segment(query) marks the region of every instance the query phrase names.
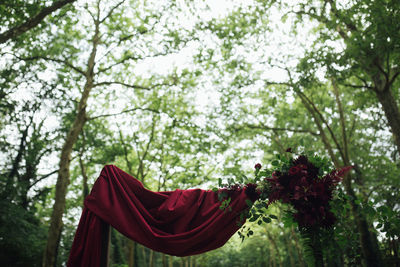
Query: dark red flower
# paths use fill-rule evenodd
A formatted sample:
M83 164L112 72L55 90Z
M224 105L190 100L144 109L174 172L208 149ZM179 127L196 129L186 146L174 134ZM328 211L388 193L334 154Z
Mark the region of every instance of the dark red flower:
M250 200L254 202L255 201L259 198L260 194L260 193L257 189L257 185L252 183L250 183L245 186L245 192L247 196Z
M289 174L291 175L295 175L300 172L300 168L296 167L298 166L294 166L289 169Z
M261 167L262 167L260 163L258 163L253 167L256 169L261 169Z
M282 173L278 171L274 171L273 173L272 171L272 177L273 179L277 179L281 174Z
M305 165L309 164L308 158L304 155L302 155L298 156L294 161L293 159L293 164L296 165L302 164Z
M291 153L292 153L292 147L291 149L290 147L286 149L286 152Z

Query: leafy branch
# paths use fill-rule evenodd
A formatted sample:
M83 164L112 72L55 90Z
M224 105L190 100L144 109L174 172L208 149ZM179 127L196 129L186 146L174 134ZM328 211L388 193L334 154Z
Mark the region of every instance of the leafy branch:
M7 42L9 39L13 39L35 27L44 20L44 18L52 13L57 10L70 3L72 3L76 1L77 0L62 0L54 2L51 6L49 6L44 8L36 15L30 18L26 21L20 25L14 27L2 33L0 33L0 44L3 43Z

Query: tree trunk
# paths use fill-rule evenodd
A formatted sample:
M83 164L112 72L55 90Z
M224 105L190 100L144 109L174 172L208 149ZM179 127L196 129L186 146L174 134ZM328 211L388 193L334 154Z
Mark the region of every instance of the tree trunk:
M110 235L111 237L111 229L110 225L106 223L102 223L101 230L101 246L100 263L100 267L108 267L109 265L110 239L111 241Z
M88 181L88 177L85 168L82 158L82 155L80 155L79 158L79 162L81 170L82 177L83 177L82 185L83 189L82 187L83 192L82 193L83 199L83 203L84 205L85 198L88 196L89 192Z
M369 230L367 221L365 217L362 213L359 206L355 203L356 196L351 184L351 176L347 175L343 180L346 193L350 198L351 209L360 237L361 246L364 258L368 267L371 266L378 266L382 263L379 250L373 248L379 247L373 243L374 239L370 237L374 234ZM301 91L297 89L295 91L300 97L304 105L313 117L316 124L320 132L320 136L332 159L336 168L342 167L333 151L331 146L323 131L323 122L328 128L329 126L316 107ZM336 146L340 153L344 166L351 166L350 161L347 157L349 151L343 151L343 148L335 141ZM344 124L344 118L342 117L341 126L343 131L345 131ZM346 139L346 133L344 132L342 138ZM340 102L338 103L339 109L342 109ZM337 99L336 100L338 101L338 95L336 95ZM333 133L332 134L332 138L334 138ZM347 140L343 141L347 143Z
M67 189L70 181L70 170L69 172L72 150L87 120L86 110L87 102L90 92L93 87L95 58L97 50L97 46L99 42L99 21L97 21L93 41L92 50L88 61L86 75L86 82L84 88L78 107L77 113L74 121L68 133L64 144L62 148L59 166L59 170L58 175L55 192L55 200L51 217L46 249L43 262L43 267L52 267L55 265L56 253L56 249L58 241L57 237L59 236L62 226L62 217L65 209Z
M142 246L141 247L143 259L142 263L143 261L143 263L147 263L147 251L148 249L146 247Z
M298 257L299 265L300 267L304 267L305 265L303 258L303 257L300 245L299 242L300 244L298 237L295 232L294 229L293 225L291 228L291 235L295 243L296 250Z
M373 242L377 240L373 237L373 233L369 229L368 224L365 217L362 213L359 205L355 203L356 197L354 190L351 185L351 176L347 175L343 180L344 185L346 193L350 197L349 202L353 216L357 226L360 235L360 239L361 247L366 264L367 267L380 266L384 266L381 257L379 250L378 245Z
M44 262L43 266L48 267L53 267L55 263L56 252L55 249L57 246L57 239L62 227L62 217L64 212L66 200L67 188L70 181L69 180L70 175L69 171L72 149L77 140L79 134L83 127L86 117L86 113L85 108L87 99L81 99L81 103L85 102L85 105L81 107L71 128L67 136L66 140L62 149L57 182L56 184L55 201L51 218L46 250Z
M162 263L163 267L169 267L167 265L167 261L166 254L163 253L162 256Z
M321 241L320 239L319 228L313 228L308 230L311 238L311 246L313 253L315 265L317 267L324 267L323 254Z
M268 238L271 242L276 252L277 258L278 258L278 262L280 267L283 267L283 264L279 250L279 248L276 242L276 241L269 232L267 232L267 236Z
M397 148L397 150L400 156L400 113L399 108L396 102L390 89L391 88L386 88L382 90L378 89L374 90L381 105L387 119L388 123L389 126L393 135L394 142Z
M14 188L15 181L14 180L15 176L18 180L18 170L20 166L21 161L26 149L26 144L28 135L28 131L32 122L32 118L30 122L22 132L22 135L20 139L20 143L19 145L18 152L12 164L12 167L7 177L7 179L5 187L1 193L1 198L4 199L9 198L7 197L12 196L15 189Z
M287 246L287 250L290 262L291 267L292 266L295 266L294 253L293 249L293 245L289 237L288 238L288 234L284 233L284 236L285 242Z
M276 261L274 255L272 246L268 246L270 251L269 264L269 266L276 267Z
M137 243L132 240L128 239L128 266L131 267L137 267L138 265L138 258L137 247Z
M150 250L149 258L149 262L148 266L151 267L155 266L154 265L154 263L155 255L154 250Z

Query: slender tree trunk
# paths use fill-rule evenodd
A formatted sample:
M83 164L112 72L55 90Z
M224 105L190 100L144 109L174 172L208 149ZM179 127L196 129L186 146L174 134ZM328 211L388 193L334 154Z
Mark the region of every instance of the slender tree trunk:
M154 262L155 256L154 250L150 249L149 258L149 263L148 265L149 267L153 267L154 266Z
M131 267L137 267L138 265L138 258L137 247L137 243L132 240L128 239L128 266Z
M349 203L350 203L352 213L358 229L360 235L360 239L361 247L366 264L367 267L384 266L382 260L379 250L377 243L376 245L377 240L373 237L373 233L369 229L368 224L364 215L362 214L360 206L355 202L356 196L354 191L351 185L351 176L347 175L343 180L343 182L346 192L350 197Z
M317 226L317 228L313 228L305 230L307 233L308 237L310 237L311 241L311 248L313 252L315 266L318 267L324 267L323 254L319 231L320 230Z
M20 166L21 161L26 149L26 145L28 133L28 131L31 125L32 121L32 118L30 122L22 132L22 135L20 139L20 143L19 145L18 152L12 164L12 167L7 177L7 181L5 187L1 193L1 197L4 199L8 198L9 196L13 195L15 182L14 179L15 178L19 179L18 170Z
M350 197L350 203L352 212L359 230L361 246L363 253L367 266L382 266L382 261L378 246L376 237L374 237L375 233L374 233L369 230L368 223L366 219L361 210L361 207L355 202L356 196L352 186L352 179L351 175L347 175L343 180L344 185L346 192ZM336 84L334 80L332 80L332 83L336 100L338 106L340 118L342 134L342 140L343 146L341 154L343 162L345 166L350 166L351 164L349 156L346 128L343 107L340 98L339 89ZM359 175L361 178L361 173Z
M100 266L98 267L107 267L109 266L110 250L111 233L111 229L110 225L103 223L101 228L101 254L99 255L100 257Z
M294 227L292 227L291 230L291 235L295 243L296 250L298 255L299 265L300 267L304 267L305 265L303 258L303 257L300 245L299 242L300 244L298 237L295 232L294 229Z
M169 256L169 267L173 267L173 256L169 255L168 258Z
M72 149L84 124L86 116L85 105L79 111L71 129L68 134L66 140L62 149L57 182L56 185L55 201L52 214L48 237L45 257L43 266L48 267L53 267L55 262L56 253L55 249L57 246L57 239L62 227L62 217L64 212L66 199L67 190L70 175L69 171ZM86 103L86 99L82 99L82 100Z
M268 246L270 251L269 264L269 266L276 267L276 261L274 256L273 249L271 246Z
M146 251L147 249L143 246L141 246L142 253L143 259L143 263L147 263L147 255Z
M83 198L83 203L85 199L88 196L89 192L88 182L88 178L85 167L83 162L82 155L83 154L80 154L79 159L79 163L81 171L82 177L83 177L82 186L83 187L82 190L83 190L82 194Z
M267 232L267 236L268 238L271 242L276 252L277 258L278 258L278 262L280 267L283 267L283 264L279 250L279 248L277 244L275 239L273 238L271 234Z
M111 234L111 242L110 242L112 245L112 254L110 258L110 264L122 264L125 262L124 257L123 249L121 246L120 237L121 236L117 235L117 231L114 228L110 227L111 228L110 232Z
M65 209L67 189L70 181L70 166L72 150L80 134L87 119L86 110L87 102L90 92L93 87L95 59L99 40L99 20L97 20L92 46L92 50L88 61L86 75L86 81L83 92L80 99L76 116L74 121L66 137L61 153L58 176L55 191L55 200L51 217L46 249L43 262L43 267L54 267L56 256L56 249L58 241L57 237L59 236L63 224L62 221L62 217Z
M167 259L166 254L163 253L162 256L162 263L163 267L168 267L167 264Z
M374 90L379 101L381 105L387 119L388 123L389 126L393 135L394 142L397 148L397 150L400 156L400 113L399 108L396 102L390 89L390 87L388 87L381 90L378 89Z
M284 233L285 242L287 246L287 249L288 253L291 266L295 266L294 254L293 249L293 245L291 241L288 237L288 234Z

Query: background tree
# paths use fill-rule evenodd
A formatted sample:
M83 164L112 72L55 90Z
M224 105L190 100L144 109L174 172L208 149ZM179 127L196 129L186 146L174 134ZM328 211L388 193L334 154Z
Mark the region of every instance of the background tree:
M357 126L368 124L369 118L377 117L370 110L377 104L370 101L362 94L355 96L353 83L342 83L344 75L349 75L350 70L343 70L343 56L356 61L360 58L348 55L348 49L340 50L334 42L331 46L324 45L332 34L324 34L325 39L316 38L311 49L306 48L304 43L289 44L281 39L277 41L277 45L281 46L278 55L271 55L268 48L274 45L274 36L268 29L274 28L274 24L263 24L277 11L273 1L260 4L244 4L229 14L226 18L213 20L199 25L200 29L213 32L216 39L213 48L206 47L200 51L198 58L203 64L205 70L212 69L216 75L216 86L220 88L220 107L216 113L223 114L227 138L235 140L231 146L229 164L233 162L232 158L239 159L235 168L227 170L232 174L236 170L240 170L244 157L234 152L233 147L239 144L238 151L246 147L248 156L250 147L259 152L269 154L273 151L283 151L287 147L295 146L329 155L336 166L355 165L355 177L346 177L344 184L360 236L363 258L368 266L381 265L378 246L372 223L367 221L368 217L358 204L363 201L363 206L367 206L368 198L364 192L370 190L377 183L376 176L369 176L360 166L367 164L358 157L363 153L359 150L365 143L355 145L357 138L364 140L377 137L387 149L393 151L386 134L378 136ZM292 5L282 3L278 6L285 15L281 26L285 32L285 24L294 25L292 34L301 35L300 27L304 27L304 17L296 17L291 14L301 15L298 9L302 10L313 2ZM386 154L385 161L389 162L393 159L378 148L372 150L370 146L370 153L377 157ZM284 53L282 47L290 51L296 51L295 46L304 51L304 56ZM257 10L267 10L253 21L248 13L257 14ZM269 72L277 73L280 69L281 73L279 77L270 78ZM317 25L314 31L325 31L324 25ZM304 107L294 109L297 101ZM357 114L369 114L357 119ZM388 54L396 56L396 49ZM315 49L308 55L307 50ZM393 12L386 17L395 16ZM364 62L357 67L366 66ZM340 57L342 61L333 61ZM272 151L267 146L275 147ZM397 92L394 86L391 91ZM388 166L394 166L392 161ZM385 124L378 126L385 128Z

